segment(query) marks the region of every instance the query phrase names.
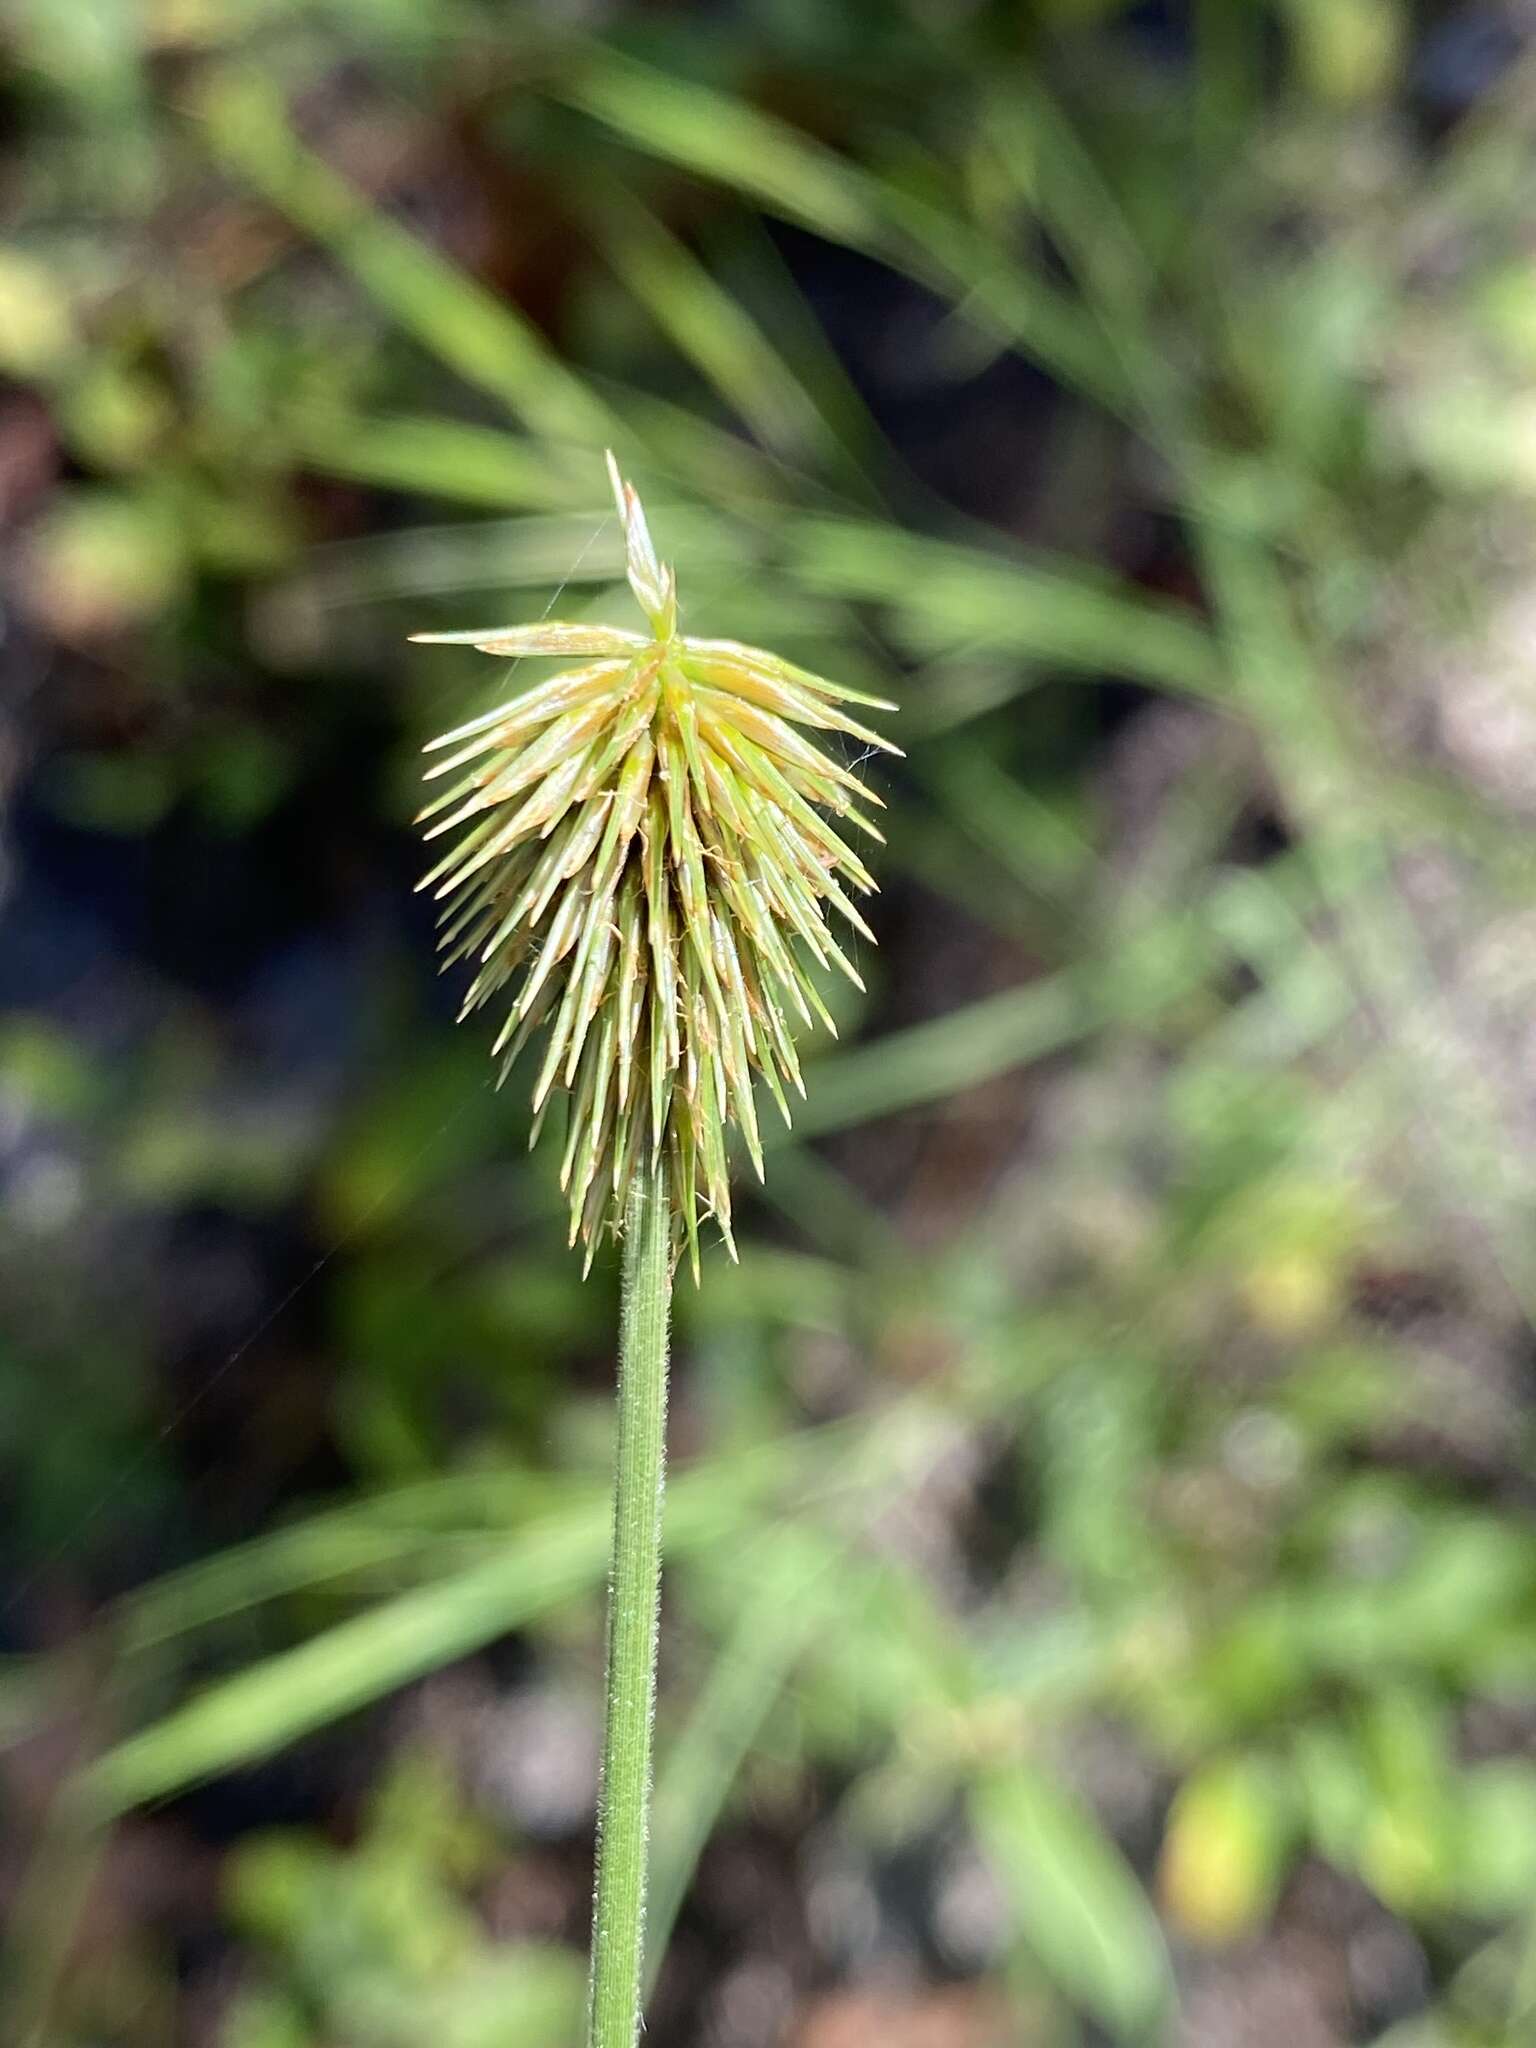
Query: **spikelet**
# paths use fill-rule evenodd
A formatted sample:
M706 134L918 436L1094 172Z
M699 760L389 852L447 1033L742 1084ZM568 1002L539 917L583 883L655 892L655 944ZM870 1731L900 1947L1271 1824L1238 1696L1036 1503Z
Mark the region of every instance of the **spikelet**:
M788 1124L790 1090L804 1095L794 1034L815 1017L833 1029L807 962L863 983L830 927L829 912L872 940L853 898L876 886L845 833L882 837L866 810L880 801L806 733L840 733L891 754L901 751L839 708L848 702L894 709L746 644L679 635L674 572L657 560L637 494L607 457L626 542L628 578L649 633L559 622L411 637L506 656L565 656L577 663L430 743L428 778L449 780L419 816L429 838L457 835L420 886L436 891L444 965L467 959L476 969L460 1016L499 999L507 1005L494 1046L502 1079L524 1049L537 1044L534 1138L556 1093L568 1104L560 1180L589 1263L603 1225L617 1229L636 1164L664 1162L672 1209L697 1280L699 1219L712 1216L733 1256L726 1133L735 1125L760 1178L764 1172L753 1085L760 1078Z

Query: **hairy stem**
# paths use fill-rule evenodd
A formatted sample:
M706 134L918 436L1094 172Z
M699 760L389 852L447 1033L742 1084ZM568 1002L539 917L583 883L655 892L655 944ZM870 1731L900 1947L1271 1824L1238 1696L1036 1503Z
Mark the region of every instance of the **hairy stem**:
M624 1241L613 1540L608 1619L605 1736L599 1806L599 1831L588 2020L588 2048L633 2048L639 2036L658 1628L671 1273L670 1204L662 1174L648 1169L638 1172L628 1198Z

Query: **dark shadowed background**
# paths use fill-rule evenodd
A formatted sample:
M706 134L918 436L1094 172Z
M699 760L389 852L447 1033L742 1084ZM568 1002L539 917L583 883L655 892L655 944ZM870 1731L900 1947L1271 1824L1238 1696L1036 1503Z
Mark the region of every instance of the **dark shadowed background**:
M611 0L15 0L1 13L0 1116L0 2039L52 2048L575 2048L590 1884L615 1273L568 1256L548 1151L527 1157L524 1082L492 1094L483 1019L455 1032L410 828L422 740L486 704L505 672L468 650L407 648L409 630L628 613L600 449L616 446L678 571L689 629L745 637L899 701L904 763L868 767L891 808L868 989L812 1049L807 1108L743 1207L739 1271L716 1250L680 1302L656 1840L656 2048L1527 2048L1536 2037L1536 142L1536 10L1384 0L772 0L622 7Z

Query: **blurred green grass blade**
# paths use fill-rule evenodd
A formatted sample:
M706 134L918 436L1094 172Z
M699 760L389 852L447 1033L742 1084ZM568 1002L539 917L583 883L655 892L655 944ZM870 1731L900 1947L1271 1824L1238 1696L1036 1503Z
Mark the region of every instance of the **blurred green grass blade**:
M357 604L390 597L454 594L471 589L561 588L567 594L622 582L625 544L617 521L596 505L590 513L533 515L513 519L434 522L317 549L303 568L321 602ZM682 536L679 551L698 563L702 575L735 570L743 555L730 528L719 513L708 514L695 507L673 504L664 509L669 531ZM561 599L564 613L579 612L580 603L568 594Z
M654 1801L652 1867L647 1926L648 1977L652 1982L701 1854L742 1767L797 1658L836 1611L835 1552L791 1527L769 1534L752 1547L746 1564L752 1598L741 1601L739 1585L733 1583L733 1610L739 1617L716 1653L709 1675L688 1717L663 1758Z
M1194 0L1195 71L1194 140L1200 161L1217 172L1229 165L1234 141L1262 94L1265 68L1264 39L1268 25L1260 9L1233 6L1230 0Z
M1124 946L1115 960L1066 971L970 1004L948 1015L817 1061L808 1104L800 1105L794 1131L802 1137L842 1129L868 1119L932 1103L1050 1053L1111 1023L1145 1023L1202 985L1210 970L1210 954L1193 927L1182 922L1152 927Z
M698 258L651 210L616 181L605 181L591 190L584 218L610 267L661 329L765 447L791 462L813 461L845 473L850 465L827 421L756 321L718 284Z
M597 119L649 153L745 194L766 208L839 243L877 254L885 233L879 191L866 173L803 133L729 95L651 67L610 48L592 48L555 87L558 96Z
M785 485L782 460L749 441L732 425L709 419L691 406L596 375L590 381L632 440L644 448L652 476L666 478L713 505L775 518ZM796 484L803 487L811 480L796 477Z
M1062 106L1039 80L1008 78L999 85L985 108L983 132L992 152L991 165L1007 179L1017 202L1036 217L1067 265L1115 371L1117 409L1156 440L1168 460L1177 467L1182 455L1181 441L1195 431L1175 367L1153 315L1157 280L1154 265L1140 233Z
M1184 608L1146 596L1116 579L1067 562L1020 560L855 521L814 516L795 521L788 531L791 572L811 590L891 606L900 626L923 653L972 648L999 649L1050 663L1125 676L1206 698L1225 695L1225 676L1216 642L1195 616Z
M395 1573L429 1564L442 1571L445 1551L461 1540L428 1531L393 1531L357 1522L350 1527L301 1527L223 1554L162 1581L128 1602L116 1640L120 1653L132 1656L163 1642L191 1633L268 1601L384 1571Z
M772 336L772 343L862 474L877 457L881 465L902 460L898 450L883 434L848 367L836 350L803 285L762 215L747 215L730 223L730 246L739 265L743 288L750 285L761 297L756 323Z
M1081 975L1063 973L971 1003L943 1017L893 1033L855 1049L832 1054L816 1062L808 1103L796 1105L795 1134L804 1137L847 1128L870 1119L935 1102L1066 1045L1092 1028L1094 1016ZM781 1142L769 1129L764 1142Z
M1355 1013L1358 998L1337 960L1296 905L1268 872L1242 871L1229 876L1212 901L1212 929L1256 978L1255 993L1234 1006L1202 1039L1200 1056L1220 1062L1270 1065L1297 1059L1319 1047Z
M465 1572L387 1601L288 1651L277 1654L212 1687L167 1717L123 1742L86 1769L78 1792L89 1810L105 1819L267 1754L494 1639L552 1604L584 1590L601 1576L606 1546L606 1504L595 1497L585 1510L555 1518L509 1537L499 1555Z
M1243 959L1253 924L1253 877L1240 871L1225 879L1196 909L1144 921L1086 962L861 1045L830 1053L816 1062L808 1102L798 1106L794 1136L814 1136L945 1099L1108 1027L1153 1025L1160 1015L1198 992L1223 966L1223 956ZM1340 985L1318 965L1295 992L1302 1006L1295 1025L1316 1034L1341 1017ZM776 1145L784 1140L769 1130L764 1141Z
M406 1487L354 1506L321 1513L162 1576L127 1596L114 1611L114 1642L119 1655L130 1656L273 1600L368 1573L414 1565L431 1558L441 1572L450 1544L472 1542L482 1546L488 1534L551 1504L555 1486L541 1476L512 1472L456 1474Z
M845 1270L855 1285L880 1267L906 1264L911 1250L887 1215L861 1194L847 1175L808 1145L780 1144L775 1147L775 1168L757 1197L783 1218L799 1240L819 1244L831 1258L847 1262ZM774 1304L765 1304L758 1312L771 1321L784 1319L793 1323L817 1313L814 1299L805 1303L782 1297ZM745 1245L742 1272L748 1266ZM758 1246L753 1263L762 1255ZM846 1312L838 1328L846 1325Z
M87 1812L104 1819L266 1754L495 1639L599 1582L608 1559L609 1495L594 1490L586 1503L506 1535L495 1556L441 1581L414 1589L214 1685L186 1705L112 1749L83 1772L77 1790ZM667 1538L671 1552L722 1540L786 1459L784 1446L770 1446L774 1456L746 1456L687 1473L674 1485L668 1505Z
M197 101L208 151L305 233L326 248L382 309L465 381L495 397L533 429L558 439L599 445L612 434L612 417L581 380L563 365L528 322L375 207L296 136L277 90L250 70L226 69L205 82Z
M1173 1987L1160 1928L1139 1884L1094 1818L1040 1772L1021 1763L983 1770L970 1785L967 1808L980 1843L1008 1889L1020 1936L1056 1984L1121 2041L1151 2041L1169 2012Z
M45 1724L56 1720L63 1711L64 1675L56 1663L45 1655L9 1655L0 1660L0 1752L8 1749Z
M1428 186L1422 217L1423 233L1449 239L1469 232L1486 233L1488 216L1524 222L1529 213L1534 151L1529 108L1536 90L1536 57L1529 52L1513 61L1485 87L1426 167Z
M488 427L431 417L373 416L301 420L290 429L297 460L318 473L386 489L510 510L551 511L591 504L590 458L584 450L567 462L547 444Z
M0 1944L0 2024L5 2038L32 2048L52 2048L58 2037L52 2027L60 1983L77 1958L81 1924L97 1888L110 1841L105 1831L83 1820L70 1806L67 1790L48 1804L28 1845L29 1852L12 1882Z
M981 926L1039 949L1042 936L1041 904L1037 893L1027 888L1000 888L996 866L978 857L974 843L934 804L903 806L900 831L890 854L890 866L914 879L928 891Z
M649 153L737 191L755 203L832 241L881 258L975 313L1069 382L1111 403L1122 394L1122 381L1091 320L1053 286L1004 257L995 241L977 235L967 223L850 162L789 124L705 85L664 73L611 49L593 50L552 87L555 94Z
M1094 847L1063 801L1053 802L1006 771L978 739L957 734L917 766L931 785L949 829L964 842L987 850L1030 894L1075 902L1094 859Z
M1062 246L1071 252L1096 300L1118 312L1116 344L1124 345L1127 327L1138 327L1154 284L1151 264L1105 177L1056 99L1033 76L1009 74L994 82L984 101L981 134L992 153L991 162L1005 174L1015 196L1040 214Z
M615 520L604 523L599 510L589 514L530 516L518 519L434 522L321 547L303 565L302 576L321 604L369 604L388 598L457 595L467 590L504 591L563 587L562 615L580 618L587 600L585 593L614 584L622 577L623 545Z

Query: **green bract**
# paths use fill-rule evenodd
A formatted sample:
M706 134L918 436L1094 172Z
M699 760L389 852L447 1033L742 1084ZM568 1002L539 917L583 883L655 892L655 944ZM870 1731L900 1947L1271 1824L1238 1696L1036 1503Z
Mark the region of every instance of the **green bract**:
M445 755L427 774L454 778L421 814L429 838L457 833L451 850L424 879L443 903L440 941L447 964L470 956L478 964L462 1015L511 992L495 1048L502 1073L546 1026L534 1096L535 1138L555 1092L569 1097L561 1182L589 1259L603 1223L617 1225L642 1148L665 1162L671 1197L697 1274L697 1220L710 1212L732 1251L726 1129L738 1125L760 1178L763 1164L752 1088L760 1075L788 1123L786 1085L804 1094L793 1034L814 1015L833 1028L807 963L831 964L863 986L829 929L828 910L873 939L851 897L876 885L829 815L877 839L882 836L861 805L880 801L802 730L837 732L891 753L900 751L836 707L844 701L893 708L745 644L678 634L674 574L656 559L638 496L607 458L626 538L628 578L651 631L559 623L412 637L500 654L577 657L572 666L430 744Z

